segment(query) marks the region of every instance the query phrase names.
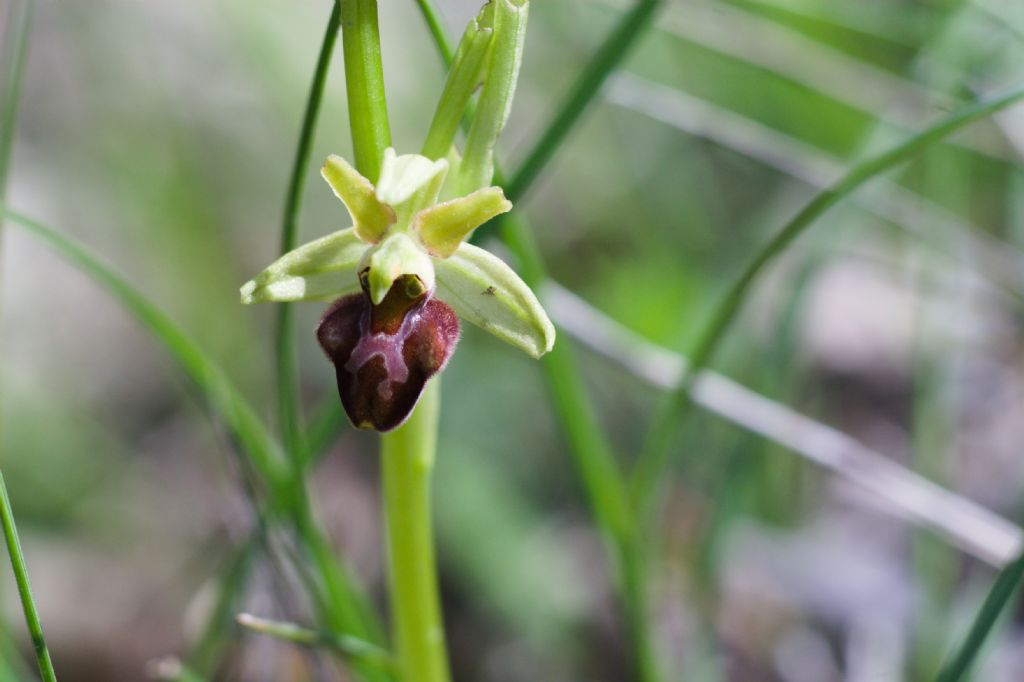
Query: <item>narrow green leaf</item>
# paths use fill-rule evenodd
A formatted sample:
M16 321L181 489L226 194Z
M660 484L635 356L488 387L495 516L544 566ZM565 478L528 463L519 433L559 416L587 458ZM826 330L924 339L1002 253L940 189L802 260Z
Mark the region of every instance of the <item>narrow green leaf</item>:
M965 678L983 645L984 645L1001 613L1012 603L1014 595L1024 579L1024 555L1021 555L1000 573L980 609L963 643L944 665L939 674L936 682L957 682Z
M289 180L282 220L280 254L285 254L296 247L298 223L312 145L327 75L340 24L340 5L333 1L332 10L325 31L304 112L303 119ZM299 396L299 371L295 343L293 310L289 304L279 306L274 325L275 361L280 427L285 445L290 453L302 452L304 448L302 441L302 420Z
M327 589L327 597L318 603L318 608L334 629L353 633L375 640L380 640L380 628L370 602L361 592L346 567L339 562L322 531L314 522L304 486L296 479L279 443L273 438L251 406L223 372L197 345L154 305L91 252L50 228L0 204L0 215L47 243L60 255L106 289L165 346L171 356L199 388L213 409L224 421L234 440L264 481L275 508L292 510L300 538L312 554L320 577ZM376 680L385 679L371 671L359 669L366 679Z
M273 496L280 502L290 497L290 473L282 450L266 429L254 410L215 363L162 312L97 257L83 247L44 225L8 208L0 206L0 214L50 245L64 258L75 265L110 292L125 308L160 340L172 357L198 386L217 414L221 416L230 432L268 485Z
M648 504L667 463L671 443L680 424L679 413L699 371L709 363L733 321L741 309L748 293L763 268L785 251L788 246L830 208L869 180L907 161L913 156L971 123L1012 105L1024 97L1024 87L969 106L883 153L870 158L853 167L834 185L818 194L763 247L755 254L715 308L697 340L686 375L677 388L663 402L652 424L634 475L632 497L637 505Z
M592 102L609 76L621 63L635 43L645 32L655 11L663 0L638 0L635 6L619 22L576 80L569 95L505 187L508 196L514 204L525 194L559 148L569 133Z
M6 485L1 471L0 473L0 521L24 614L27 627L35 651L40 673L44 682L56 682L56 677L43 632L37 607L31 589L26 563L17 531Z
M611 562L619 575L619 594L629 626L636 677L639 682L657 682L661 677L647 615L647 584L645 564L633 537L635 531L623 477L578 370L570 347L563 343L556 345L542 360L548 387L569 447L569 452L607 546ZM536 158L522 169L533 177L521 176L519 195L548 161L554 150L635 40L647 25L647 19L661 0L641 0L640 4L620 22L587 70L578 79L566 104L528 158ZM499 221L502 238L517 258L526 284L539 288L547 278L542 256L532 233L517 211ZM450 51L442 37L434 34L442 57ZM499 169L495 163L495 184L509 188ZM421 6L431 4L429 0L421 0Z

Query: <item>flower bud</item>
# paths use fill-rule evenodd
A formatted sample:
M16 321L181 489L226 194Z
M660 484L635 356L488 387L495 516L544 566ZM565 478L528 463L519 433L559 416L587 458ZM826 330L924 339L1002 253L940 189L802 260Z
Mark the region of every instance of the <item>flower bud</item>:
M325 313L316 330L318 341L335 367L340 398L348 416L356 427L388 431L402 424L412 411L428 379L443 368L452 354L459 337L458 318L449 306L433 297L420 279L414 275L402 275L396 279L379 304L373 304L365 283L363 292L338 299Z

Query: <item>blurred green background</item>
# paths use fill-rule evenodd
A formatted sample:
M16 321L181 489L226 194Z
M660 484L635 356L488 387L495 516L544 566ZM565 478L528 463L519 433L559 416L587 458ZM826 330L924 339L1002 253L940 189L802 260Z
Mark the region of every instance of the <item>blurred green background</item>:
M1003 1L672 0L519 207L531 221L554 279L645 340L678 352L689 348L713 305L760 245L841 169L974 99L1024 83L1024 4ZM302 110L330 2L45 0L36 4L7 195L11 205L92 246L216 357L268 419L273 419L272 307L242 308L237 288L276 255L281 209ZM901 465L1012 520L1022 513L1024 421L1024 257L1024 107L973 126L850 198L819 221L760 281L715 368L763 395L843 431ZM5 231L0 268L0 452L57 670L64 682L158 678L198 638L225 566L253 523L226 437L159 346L99 288L20 231ZM653 608L658 645L683 679L799 682L927 680L957 640L993 576L992 562L893 515L891 503L722 418L697 409L685 417L658 526ZM605 559L536 363L469 327L446 375L436 501L442 585L456 680L628 680L628 654ZM514 169L627 3L619 0L534 1L519 92L500 154ZM320 514L366 584L384 600L374 436L346 428L313 478ZM402 152L420 147L445 74L412 1L380 3L384 62L395 146ZM580 367L606 430L627 463L637 451L661 391L599 353L580 351ZM336 673L294 647L234 629L212 680L336 679ZM257 560L237 610L302 619L305 607L268 563ZM352 154L338 49L311 158ZM312 338L318 305L297 308L304 399L310 408L334 392L333 373ZM974 678L992 682L1024 679L1024 628L1015 616L1002 624ZM348 225L329 189L315 175L308 183L301 223L301 242ZM29 652L12 583L5 578L3 606L10 639ZM477 9L475 2L439 2L449 31L458 32ZM33 679L8 647L11 679ZM5 0L6 22L24 0Z

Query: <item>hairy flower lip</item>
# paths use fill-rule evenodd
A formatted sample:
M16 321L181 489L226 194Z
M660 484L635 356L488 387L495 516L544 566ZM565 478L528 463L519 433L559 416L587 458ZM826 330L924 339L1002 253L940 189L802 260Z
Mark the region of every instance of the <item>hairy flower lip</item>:
M367 291L338 299L325 313L317 327L317 340L335 367L339 396L353 426L387 432L402 424L411 413L429 378L443 369L454 351L459 338L459 321L451 308L424 291L414 289L414 295L409 296L409 277L397 281L380 304L373 304Z

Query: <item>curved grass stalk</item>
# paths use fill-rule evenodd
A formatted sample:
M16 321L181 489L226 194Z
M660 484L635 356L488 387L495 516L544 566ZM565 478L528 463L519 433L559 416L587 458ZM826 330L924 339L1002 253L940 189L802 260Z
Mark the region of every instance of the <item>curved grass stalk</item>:
M3 475L0 471L0 519L19 595L21 600L25 618L36 656L40 673L44 682L56 682L56 677L42 628L37 608L32 593L25 559L15 525L9 497Z
M44 241L65 259L107 290L133 316L150 330L194 383L227 427L233 440L263 481L273 510L277 512L293 511L300 538L312 554L320 578L325 584L328 598L317 606L333 628L377 643L381 641L380 630L370 601L361 591L345 566L335 559L321 530L313 521L303 487L297 484L280 444L274 439L251 406L215 362L151 302L87 249L48 227L0 204L0 216ZM378 680L390 679L375 669L358 669L367 679Z
M691 364L679 385L663 402L652 424L632 482L632 498L635 506L642 507L648 506L667 463L671 444L680 422L679 411L686 401L696 375L709 363L733 321L739 312L751 287L764 267L785 251L788 246L830 208L862 185L879 175L907 161L913 156L971 123L1012 105L1024 97L1024 89L1016 89L997 97L969 106L891 149L853 166L841 180L818 194L763 247L757 252L714 309L710 320L701 333L690 356Z
M280 252L284 254L296 247L299 214L306 182L310 154L330 62L340 25L340 5L335 1L325 31L305 108L301 129L289 180L282 222ZM298 371L294 329L294 310L291 304L283 303L278 306L275 324L275 347L278 403L280 427L285 447L301 468L305 460L301 414L299 402Z
M647 576L646 558L633 537L634 531L625 483L611 447L600 426L594 406L589 400L570 347L562 341L541 359L547 383L576 469L579 475L617 576L619 592L631 636L634 671L641 682L655 682L661 678L648 617ZM607 72L602 74L591 68L581 74L571 96L551 126L566 126L559 132L547 132L534 148L535 165L520 178L521 191L525 190L547 162L564 136L599 90L601 85L645 27L648 17L660 0L643 0L634 11L624 17L600 50L600 63ZM547 279L546 269L532 233L518 211L500 220L502 238L517 258L524 281L536 291ZM433 33L441 58L450 63L451 47L443 33ZM509 187L496 162L494 182L505 187L510 196ZM418 0L425 17L430 17L431 0Z
M1024 580L1024 556L1023 554L999 574L977 615L963 643L943 666L935 682L958 682L966 677L980 650L985 643L1000 615L1012 601L1014 595Z
M631 10L622 18L591 59L576 80L570 93L520 166L505 186L506 195L514 203L525 194L559 148L566 137L592 102L609 76L619 65L640 36L644 35L655 11L661 4L663 0L638 0Z

